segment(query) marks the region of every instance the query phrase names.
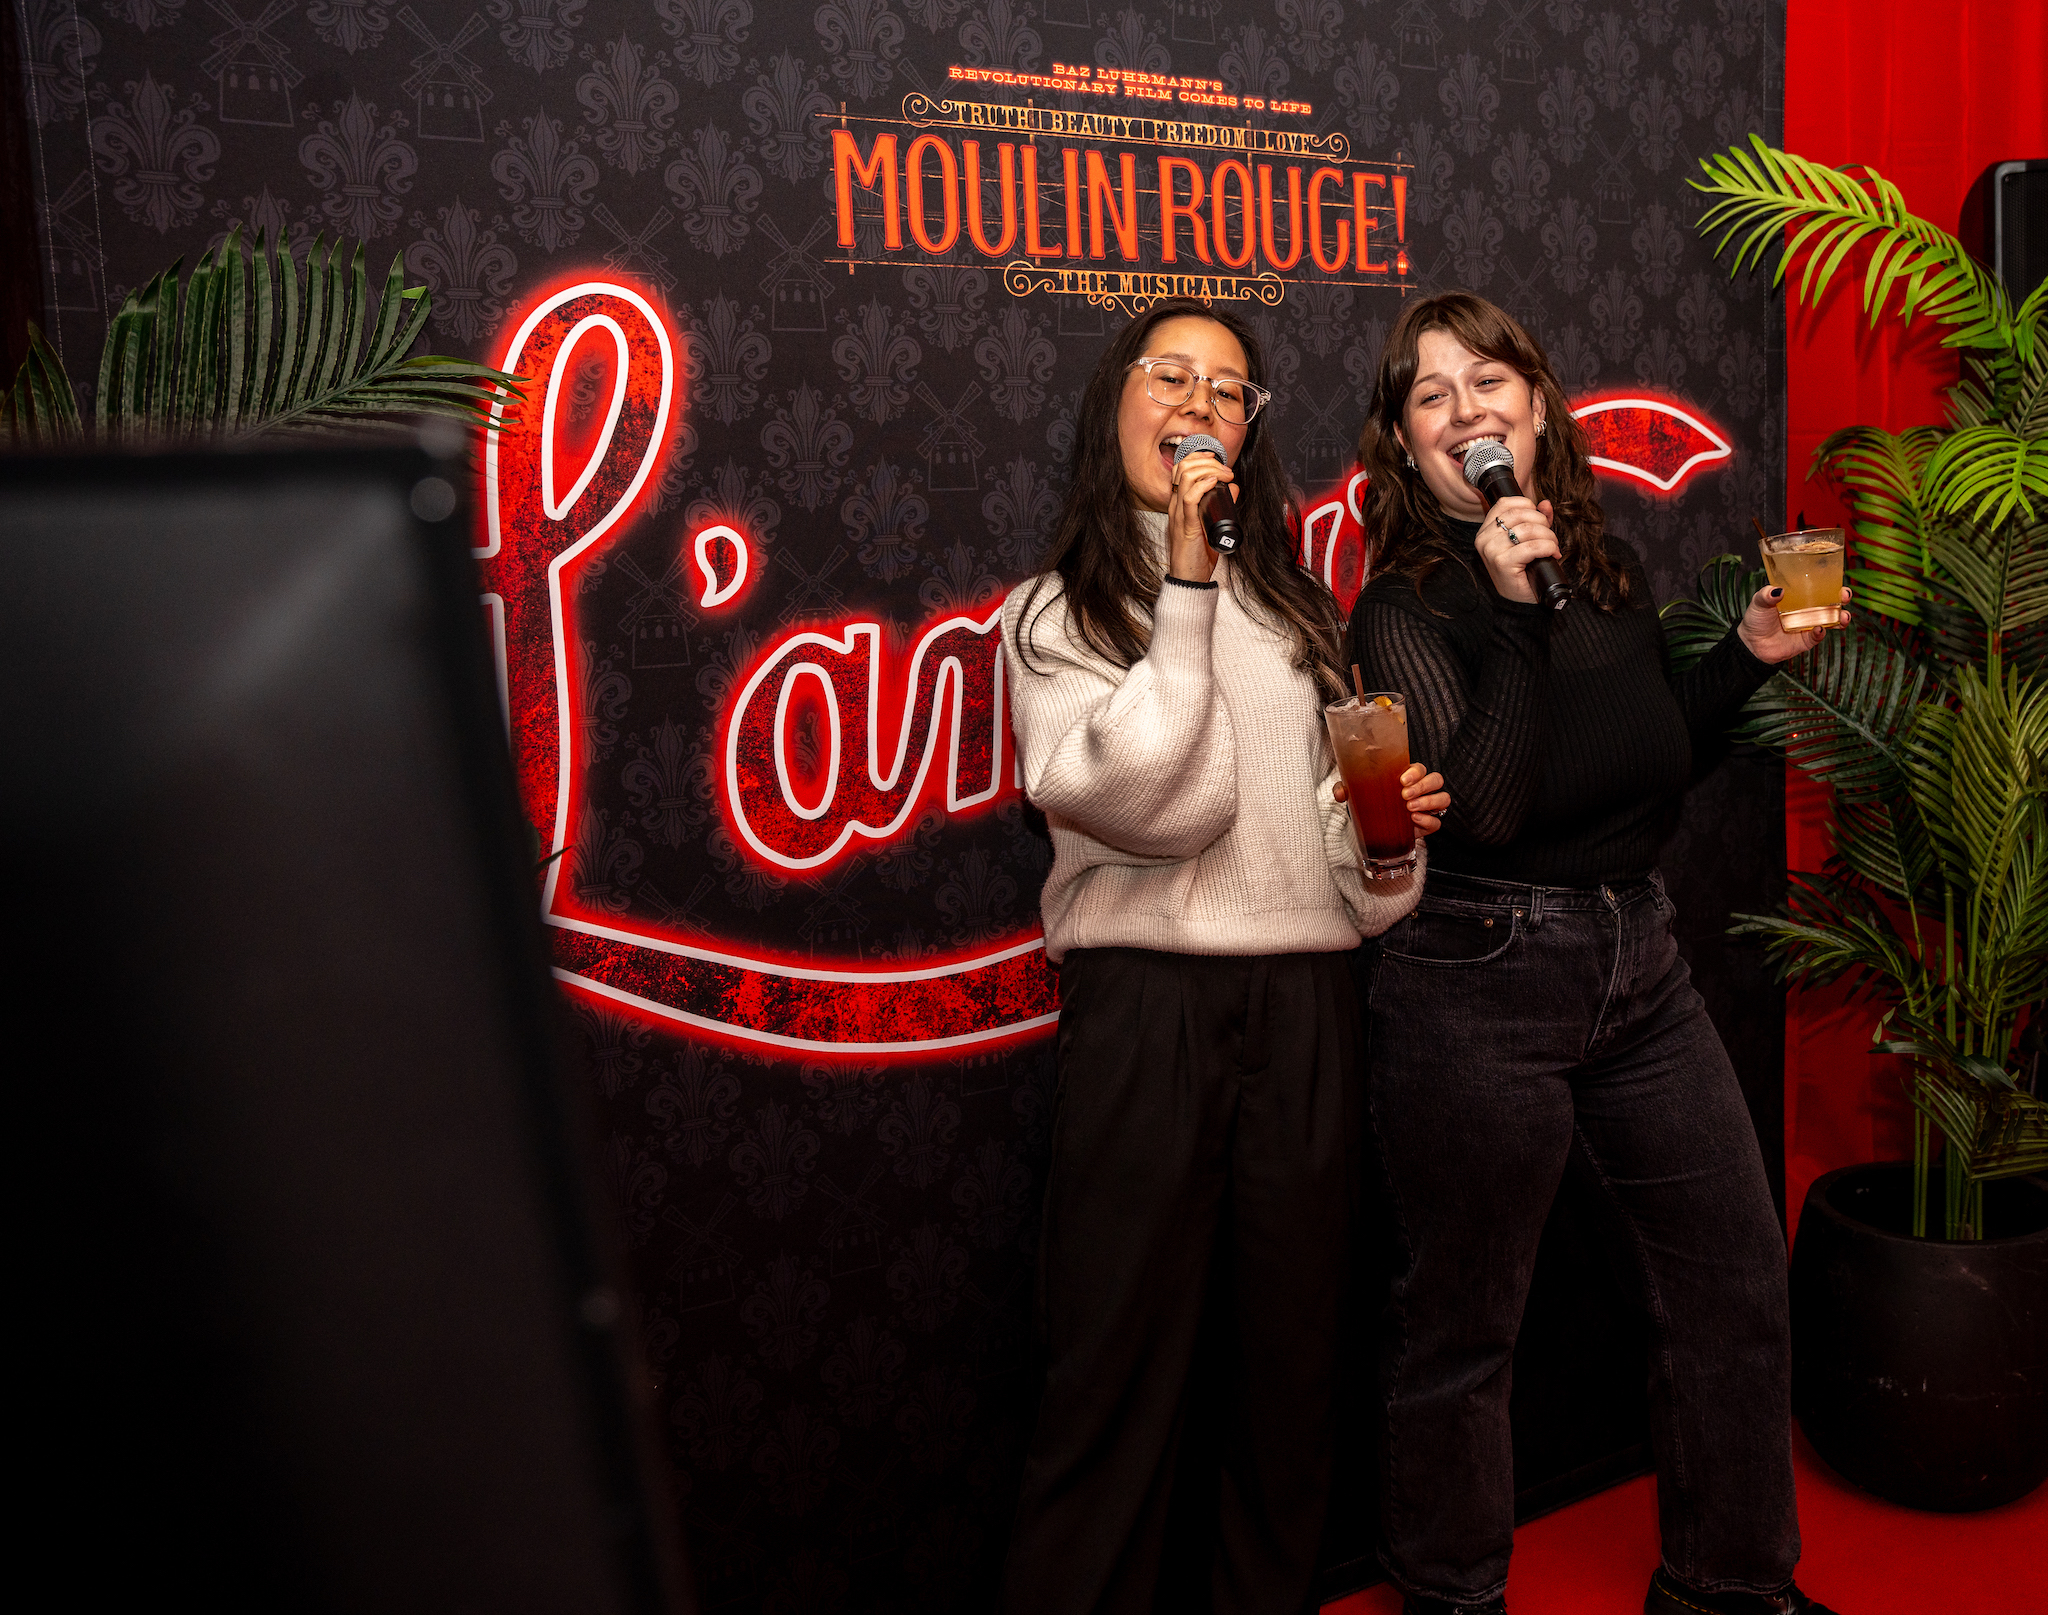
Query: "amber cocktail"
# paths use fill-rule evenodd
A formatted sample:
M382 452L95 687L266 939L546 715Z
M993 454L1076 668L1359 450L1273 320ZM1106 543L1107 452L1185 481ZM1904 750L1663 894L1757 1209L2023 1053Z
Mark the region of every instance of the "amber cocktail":
M1402 694L1382 691L1326 707L1326 723L1364 857L1364 875L1371 880L1396 879L1415 868L1417 836L1400 784L1409 763L1406 708Z
M1761 540L1762 560L1770 582L1784 591L1777 604L1782 626L1788 630L1802 630L1839 625L1845 553L1844 530L1836 526L1767 536Z

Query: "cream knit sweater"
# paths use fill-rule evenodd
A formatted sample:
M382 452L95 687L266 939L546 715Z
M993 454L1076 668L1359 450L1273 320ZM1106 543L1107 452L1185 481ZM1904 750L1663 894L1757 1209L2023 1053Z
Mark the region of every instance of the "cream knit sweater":
M1126 671L1086 649L1070 632L1057 578L1040 591L1024 664L1017 655L1018 624L1029 583L1010 592L1003 615L1007 684L1026 794L1047 816L1056 855L1040 900L1048 957L1057 963L1069 948L1124 946L1193 954L1249 955L1346 950L1386 929L1416 906L1424 869L1396 882L1366 884L1348 809L1332 795L1337 780L1315 681L1291 666L1289 640L1250 613L1232 589L1229 561L1218 559L1213 589L1163 584L1146 655ZM1144 522L1165 573L1165 517L1141 511Z

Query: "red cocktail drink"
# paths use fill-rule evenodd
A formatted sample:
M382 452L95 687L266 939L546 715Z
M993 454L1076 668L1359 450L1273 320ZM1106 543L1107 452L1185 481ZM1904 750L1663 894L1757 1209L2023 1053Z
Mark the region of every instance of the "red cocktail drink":
M1364 872L1368 879L1394 879L1413 869L1416 861L1416 831L1400 787L1409 762L1405 700L1399 693L1381 692L1326 707L1326 722L1364 856Z

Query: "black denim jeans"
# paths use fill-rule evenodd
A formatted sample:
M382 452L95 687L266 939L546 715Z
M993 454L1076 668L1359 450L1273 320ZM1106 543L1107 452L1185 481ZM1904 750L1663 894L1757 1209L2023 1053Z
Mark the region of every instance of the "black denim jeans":
M1383 936L1367 1002L1369 1116L1399 1232L1395 1284L1382 1320L1380 1372L1386 1422L1382 1509L1387 1571L1408 1592L1463 1601L1500 1594L1512 1547L1514 1481L1509 1426L1511 1359L1543 1224L1573 1154L1605 1199L1649 1318L1651 1420L1665 1566L1703 1590L1775 1591L1791 1580L1799 1549L1791 1460L1786 1256L1755 1135L1730 1062L1678 955L1660 879L1592 889L1532 888L1433 872L1419 909Z

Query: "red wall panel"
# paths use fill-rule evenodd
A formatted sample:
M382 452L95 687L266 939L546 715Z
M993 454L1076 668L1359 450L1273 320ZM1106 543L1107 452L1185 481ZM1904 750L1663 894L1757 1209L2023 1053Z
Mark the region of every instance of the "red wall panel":
M1994 161L2048 156L2048 11L2042 0L1950 0L1792 0L1787 15L1785 147L1827 164L1867 163L1899 186L1911 210L1953 230L1969 186ZM1957 365L1929 333L1870 332L1860 308L1860 276L1844 275L1821 309L1788 308L1788 518L1803 510L1811 522L1839 520L1842 508L1824 484L1806 478L1814 449L1831 431L1859 422L1897 429L1938 421ZM1834 989L1792 994L1786 1020L1786 1161L1788 1210L1794 1221L1810 1181L1833 1167L1907 1153L1907 1109L1895 1075L1867 1051L1875 1014ZM1817 869L1828 854L1826 795L1793 770L1787 777L1787 852L1792 869Z

